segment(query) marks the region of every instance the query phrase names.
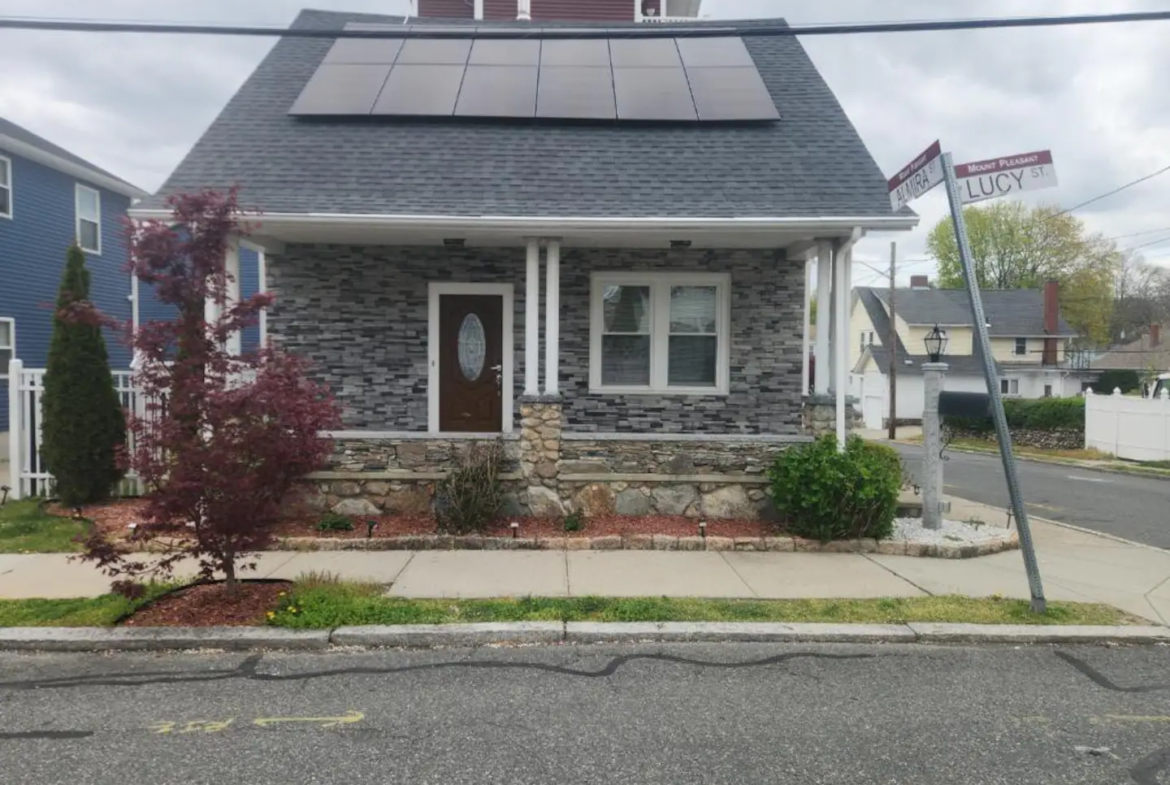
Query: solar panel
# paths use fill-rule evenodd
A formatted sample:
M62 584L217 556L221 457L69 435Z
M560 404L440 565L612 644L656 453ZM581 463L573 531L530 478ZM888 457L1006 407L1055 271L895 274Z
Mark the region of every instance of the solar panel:
M688 68L687 72L699 120L704 121L772 120L779 119L779 113L756 67L719 67L715 68Z
M513 65L538 66L540 61L541 42L537 40L485 40L479 39L474 42L468 63L478 65Z
M681 68L614 68L614 78L618 118L622 120L663 121L695 121L697 117L685 71Z
M454 114L460 116L533 118L536 110L538 71L537 66L487 65L469 65L465 73Z
M472 41L468 39L410 39L405 41L396 61L399 64L454 64L462 65L467 63Z
M754 68L755 64L742 38L736 37L717 37L713 38L684 38L676 39L678 49L681 55L683 64L688 69L698 67L726 67L749 66Z
M337 40L323 62L328 63L359 64L381 64L390 65L394 63L403 44L401 39L363 39L350 38Z
M613 67L669 67L678 68L682 65L675 39L666 38L662 39L610 39L610 53Z
M541 66L610 66L609 40L604 39L577 39L573 40L546 40L542 41Z
M360 115L369 113L386 81L391 69L388 65L323 64L308 82L290 111L293 115Z
M616 119L616 113L612 75L609 68L561 66L544 66L540 70L536 113L537 117L551 118L608 120Z
M463 65L404 65L400 63L394 66L379 97L373 107L373 115L451 116L454 111L465 69Z

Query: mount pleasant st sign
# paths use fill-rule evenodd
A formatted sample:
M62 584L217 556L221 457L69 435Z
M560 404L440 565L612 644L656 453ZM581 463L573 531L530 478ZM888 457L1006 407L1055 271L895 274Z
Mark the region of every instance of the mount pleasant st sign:
M944 177L941 161L941 143L937 141L928 148L888 181L890 199L892 208L895 213L911 201L916 199L942 182Z
M968 204L1020 192L1055 187L1058 183L1051 152L1046 150L957 165L954 170L959 183L962 202Z

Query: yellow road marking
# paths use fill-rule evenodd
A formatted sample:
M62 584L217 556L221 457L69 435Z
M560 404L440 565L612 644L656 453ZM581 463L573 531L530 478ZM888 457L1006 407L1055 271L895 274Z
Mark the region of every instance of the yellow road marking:
M260 727L269 727L276 724L287 723L318 723L323 728L336 727L340 725L357 723L364 719L365 715L361 712L350 710L346 715L339 717L294 717L258 718L253 720L253 724Z

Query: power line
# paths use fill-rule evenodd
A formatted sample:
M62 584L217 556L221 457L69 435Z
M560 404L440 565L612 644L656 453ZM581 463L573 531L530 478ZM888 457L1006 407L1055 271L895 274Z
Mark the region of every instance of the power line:
M1104 240L1109 241L1145 235L1170 231L1170 226L1160 228L1147 230L1102 238Z
M1161 238L1123 249L1126 251L1132 251L1151 246L1167 242L1170 242L1170 236Z
M1153 178L1170 170L1170 166L1165 167L1145 176L1125 184L1108 192L1090 199L1052 215L1051 218L1059 217L1106 198L1141 183Z
M349 29L339 30L193 24L164 24L118 21L93 21L0 17L0 28L62 32L83 32L256 36L329 39L346 38L398 39L407 38L445 39L491 38L505 40L536 38L546 39L681 38L723 37L731 33L741 37L779 37L949 31L1076 26L1163 21L1170 21L1170 10L1158 11L1089 15L884 22L877 23L821 24L803 26L777 25L742 26L705 24L698 26L669 24L619 28L560 28L554 27L482 26L469 30L422 24L383 29Z

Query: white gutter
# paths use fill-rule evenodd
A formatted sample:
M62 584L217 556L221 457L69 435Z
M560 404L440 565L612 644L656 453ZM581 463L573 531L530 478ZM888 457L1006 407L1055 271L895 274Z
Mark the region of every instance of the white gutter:
M99 173L89 168L9 136L0 134L0 148L22 157L44 165L121 195L140 199L148 197L149 193L113 177Z
M318 213L263 213L257 218L267 227L290 226L320 226L398 229L495 230L536 234L549 231L564 233L579 231L721 231L849 231L842 247L852 247L864 234L864 230L894 231L914 229L919 223L919 216L859 217L739 217L727 218L631 217L592 217L456 216ZM167 209L130 209L130 216L136 219L168 219L173 214Z

